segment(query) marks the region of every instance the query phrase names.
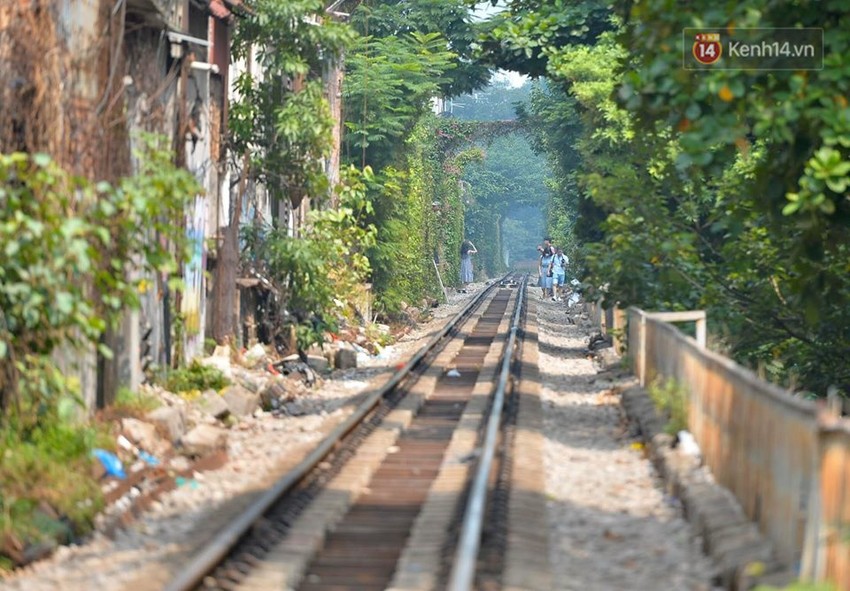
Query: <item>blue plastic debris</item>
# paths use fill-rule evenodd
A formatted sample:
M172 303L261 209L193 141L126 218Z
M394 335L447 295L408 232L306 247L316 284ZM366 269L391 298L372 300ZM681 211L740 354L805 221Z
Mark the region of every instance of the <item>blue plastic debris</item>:
M146 463L151 466L156 466L159 464L159 460L147 452L139 450L138 457Z
M108 474L123 480L127 477L121 461L114 453L101 449L94 449L92 455L99 460Z

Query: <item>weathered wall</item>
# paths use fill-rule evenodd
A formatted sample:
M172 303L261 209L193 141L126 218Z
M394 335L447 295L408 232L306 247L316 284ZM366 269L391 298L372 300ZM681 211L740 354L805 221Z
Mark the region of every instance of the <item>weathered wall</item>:
M140 132L155 133L171 137L176 133L177 117L176 105L179 62L169 59L170 47L161 27L147 20L143 12L129 17L125 43L126 65L123 71L126 101L126 121L131 149L135 152L139 148ZM123 337L118 344L119 382L135 389L143 379L142 371L145 365L152 363L162 366L166 365L166 349L168 342L166 336L163 293L164 277L146 276L140 310L128 312L122 331ZM137 170L137 162L132 159L133 169ZM150 240L156 240L157 236L151 235Z
M178 132L179 61L171 60L166 28L180 29L187 17L187 0L11 0L0 4L0 151L47 152L65 168L91 179L113 181L137 169L131 155L140 131L156 132L173 138ZM163 277L150 277L140 312L128 312L120 329L106 335L106 342L117 352L114 363L101 359L98 373L93 350L78 352L64 348L56 354L57 364L67 373L76 372L80 378L84 397L92 408L96 398L102 403L121 383L136 387L141 379L142 335L147 334L153 360L163 362L168 341L164 318Z

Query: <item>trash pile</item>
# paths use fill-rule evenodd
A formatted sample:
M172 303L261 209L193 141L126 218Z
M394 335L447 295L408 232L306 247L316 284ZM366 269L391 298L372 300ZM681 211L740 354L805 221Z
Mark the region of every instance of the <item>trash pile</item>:
M95 448L96 474L107 502L107 509L98 516L97 528L106 532L124 523L164 492L180 486L202 487L201 470L216 468L226 462L229 429L249 418L300 416L315 412L309 394L322 385L323 377L333 370L347 370L380 363L393 358L395 351L388 343L392 337L389 325L375 325L344 330L330 338L323 348L313 347L302 356L295 354L280 358L264 345L256 344L237 353L227 346L217 346L211 355L197 360L201 366L217 370L227 385L217 390L212 388L173 392L159 385L142 385L139 395L159 401L159 407L136 417L122 417L113 424L115 447L111 450Z
M570 284L572 285L571 292L567 299L567 304L570 309L577 305L581 302L581 295L580 291L581 287L581 282L576 279L571 279Z

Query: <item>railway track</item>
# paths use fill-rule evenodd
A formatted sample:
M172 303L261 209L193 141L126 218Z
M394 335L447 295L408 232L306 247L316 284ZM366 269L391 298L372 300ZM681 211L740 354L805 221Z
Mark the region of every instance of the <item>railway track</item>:
M536 360L536 326L525 297L526 281L506 278L483 291L379 390L368 399L302 462L215 536L165 588L169 591L197 589L296 589L304 591L387 589L545 589L549 587L540 442L540 412Z

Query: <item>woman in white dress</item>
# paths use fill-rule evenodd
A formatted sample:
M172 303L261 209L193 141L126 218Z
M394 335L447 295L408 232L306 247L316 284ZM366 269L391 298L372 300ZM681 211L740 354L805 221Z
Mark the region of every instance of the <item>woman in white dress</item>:
M473 281L473 267L471 257L472 254L476 254L477 252L472 242L468 240L464 240L461 246L461 254L460 277L461 283L465 285Z

